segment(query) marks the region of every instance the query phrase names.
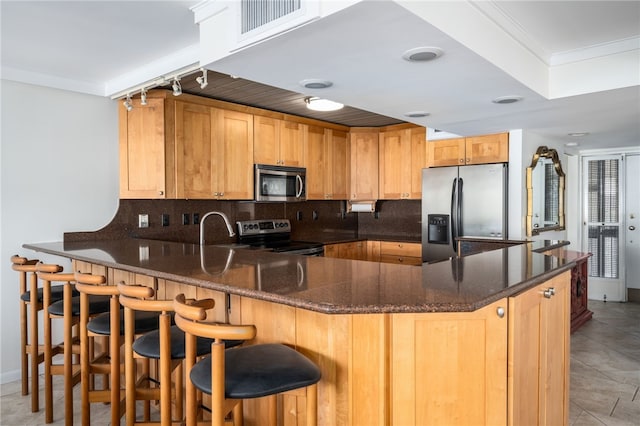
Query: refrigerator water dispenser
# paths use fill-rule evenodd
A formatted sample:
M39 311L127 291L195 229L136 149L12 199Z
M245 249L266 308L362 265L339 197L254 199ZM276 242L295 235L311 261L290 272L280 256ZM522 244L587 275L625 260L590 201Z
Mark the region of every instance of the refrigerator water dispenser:
M449 215L441 214L428 214L428 242L438 244L449 244Z

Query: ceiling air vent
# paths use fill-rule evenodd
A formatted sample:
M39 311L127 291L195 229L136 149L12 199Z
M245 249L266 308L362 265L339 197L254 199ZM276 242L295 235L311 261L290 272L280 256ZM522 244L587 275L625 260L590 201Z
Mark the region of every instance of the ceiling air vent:
M302 0L241 0L241 33L246 34L288 15L293 14L301 10L302 4Z

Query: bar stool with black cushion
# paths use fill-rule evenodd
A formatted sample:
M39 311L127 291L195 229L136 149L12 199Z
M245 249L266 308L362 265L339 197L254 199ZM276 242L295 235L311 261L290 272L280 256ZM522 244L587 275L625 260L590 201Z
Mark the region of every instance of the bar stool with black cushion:
M36 267L38 276L43 283L45 307L44 315L45 377L45 422L50 424L53 420L53 390L52 375L64 375L64 383L65 425L73 425L73 388L80 380L80 366L79 362L80 348L79 337L77 329L80 317L80 296L74 285L75 277L74 273L60 273L63 269L60 265L38 263ZM110 296L91 296L89 303L89 313L90 317L109 311ZM52 319L63 319L63 345L53 345L52 340ZM63 293L63 299L47 305L49 296L46 290L52 282L62 283ZM59 364L53 362L53 356L63 353L63 362ZM89 353L93 354L93 344L90 343ZM73 358L74 354L76 358L75 364Z
M185 356L185 333L173 324L173 300L154 300L156 293L153 288L139 285L128 285L122 282L117 285L120 293L120 303L124 306L125 316L125 366L126 388L126 426L139 424L168 426L173 423L183 424L183 370L182 361ZM135 339L135 332L132 322L136 311L160 312L160 324L158 329L147 333ZM160 360L159 378L159 388L142 387L142 382L148 380L148 376L137 374L135 356L139 358ZM136 404L137 400L160 400L160 422L150 422L148 413L145 413L144 422L136 422ZM198 338L196 344L196 356L203 356L210 352L211 339ZM212 309L215 302L211 299L201 301L200 305L206 309ZM239 345L243 341L224 341L227 347ZM171 374L176 371L175 381L172 387ZM172 401L175 405L175 411L171 409Z
M261 344L225 349L222 339L237 340L250 340L256 336L256 328L252 325L234 325L206 322L206 309L196 304L189 304L181 293L174 300L174 307L176 314L176 325L186 333L186 347L185 368L189 375L191 384L187 384L187 396L191 386L211 396L211 426L221 426L225 424L225 418L232 410L234 426L242 426L242 400L263 397L269 397L270 406L268 424L273 425L277 424L276 395L289 391L306 388L306 418L308 426L315 426L317 422L317 383L321 377L320 371L316 365L297 351L283 344ZM215 340L211 347L211 355L194 364L195 358L195 336L211 338ZM196 425L197 407L188 398L187 407L187 426Z
M38 287L38 279L36 273L36 265L39 261L35 259L28 259L17 255L11 256L12 269L19 272L20 300L21 353L22 396L29 394L29 375L31 379L31 409L33 413L39 411L39 365L44 362L44 345L39 343L38 324L38 312L42 310L44 305L44 291L42 287ZM63 286L53 286L50 292L50 301L52 302L63 299ZM27 286L27 279L30 284Z

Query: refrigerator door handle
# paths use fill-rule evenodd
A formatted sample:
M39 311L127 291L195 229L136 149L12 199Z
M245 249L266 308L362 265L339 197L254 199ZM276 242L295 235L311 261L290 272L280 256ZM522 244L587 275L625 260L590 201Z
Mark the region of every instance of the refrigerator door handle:
M456 228L457 222L456 214L457 208L456 204L457 198L457 178L454 178L453 181L451 193L451 209L450 214L451 234L451 238L454 251L457 252Z
M460 177L458 180L458 189L457 193L458 197L457 206L457 219L458 223L457 228L457 236L460 237L464 235L463 226L463 178Z

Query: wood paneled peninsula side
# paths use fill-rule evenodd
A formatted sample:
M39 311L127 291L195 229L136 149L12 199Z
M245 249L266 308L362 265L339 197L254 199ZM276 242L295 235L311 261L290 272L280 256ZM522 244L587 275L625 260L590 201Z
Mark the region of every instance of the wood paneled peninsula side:
M279 342L293 346L315 362L323 372L318 392L318 425L369 425L568 424L569 321L571 268L585 255L571 251L562 256L538 254L534 242L437 263L411 266L352 260L277 254L243 249L137 239L26 244L24 248L70 258L76 271L105 273L111 285L123 280L157 287L160 298L184 293L189 297L213 297L217 302L211 320L256 324L258 332L255 342ZM280 425L304 425L303 396L288 395L279 401ZM258 399L245 405L245 424L258 425L265 407Z

